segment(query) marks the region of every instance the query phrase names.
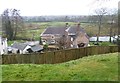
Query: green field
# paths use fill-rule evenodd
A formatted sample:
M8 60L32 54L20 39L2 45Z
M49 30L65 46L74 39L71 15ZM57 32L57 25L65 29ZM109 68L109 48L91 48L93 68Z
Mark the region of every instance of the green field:
M111 53L107 54L97 55L87 57L79 58L81 59L73 60L68 62L57 64L16 64L6 65L2 65L2 77L3 81L69 81L67 80L74 81L118 81L118 53Z
M40 34L49 26L65 26L65 24L66 22L33 22L31 23L25 23L24 28L24 32L21 34L20 32L17 36L21 37L30 38L32 38L33 36L34 33L34 37L35 40L39 40ZM84 28L84 29L89 36L95 36L98 32L98 25L94 23L81 23L81 27ZM109 33L110 25L106 24L103 24L101 30L101 35L109 35ZM72 25L76 25L78 23L76 22L67 22L67 23L72 26ZM116 26L115 28L114 26L113 31L113 32L117 34L118 31Z
M23 37L23 34L25 38L32 38L34 33L34 38L35 40L39 40L40 35L47 27L52 26L64 26L66 22L40 22L34 23L35 22L31 23L25 23L25 24L24 28L25 26L24 31L22 34L20 33L16 36L21 37ZM67 22L71 25L73 25L77 23L71 22ZM38 27L37 28L37 29L34 28Z

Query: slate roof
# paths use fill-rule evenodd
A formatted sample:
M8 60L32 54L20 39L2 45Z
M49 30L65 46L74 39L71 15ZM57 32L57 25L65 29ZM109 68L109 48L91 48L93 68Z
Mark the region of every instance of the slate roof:
M64 26L58 26L60 27L56 26L58 27L48 27L43 34L64 34L66 29L66 27ZM78 29L77 28L79 27L75 26L71 26L68 28L68 32L71 33L76 33ZM80 31L84 32L85 34L85 32L80 26Z
M65 30L66 31L71 34L69 35L75 37L73 38L77 37L78 27L78 25L73 25L75 26L68 26L66 29L66 26L62 26L52 27L48 27L41 35L41 37L44 33L44 35L48 35L49 36L48 34L55 34L53 35L57 34L61 34L61 35L65 34ZM80 32L85 33L85 35L88 39L89 38L85 31L84 30L80 25L79 28Z
M27 45L28 44L19 43L15 43L10 47L16 48L23 51Z
M31 50L35 52L43 50L43 49L44 48L39 45L35 45L31 47Z
M66 29L65 26L62 26L58 27L48 27L43 34L64 34Z

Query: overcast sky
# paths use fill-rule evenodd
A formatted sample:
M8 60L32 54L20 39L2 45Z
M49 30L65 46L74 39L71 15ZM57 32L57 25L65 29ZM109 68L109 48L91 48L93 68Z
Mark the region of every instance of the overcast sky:
M93 10L99 7L100 7L101 4L95 0L0 0L0 15L6 8L10 8L8 9L14 8L20 10L21 15L24 16L34 16L49 15L86 15L93 14ZM105 2L101 5L108 8L118 8L118 1L120 1L120 0L107 0L107 2Z

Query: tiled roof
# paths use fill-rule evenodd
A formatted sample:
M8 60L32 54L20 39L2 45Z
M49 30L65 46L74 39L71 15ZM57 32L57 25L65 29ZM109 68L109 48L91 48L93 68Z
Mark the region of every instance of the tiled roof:
M63 27L48 27L43 34L64 34L66 29L64 25Z
M58 34L65 34L65 31L69 32L71 34L77 35L75 34L79 31L77 30L80 30L80 32L85 33L84 29L79 26L78 28L78 25L74 25L76 26L70 26L67 28L64 26L52 27L48 27L42 34L46 35L49 34L55 34L53 35Z

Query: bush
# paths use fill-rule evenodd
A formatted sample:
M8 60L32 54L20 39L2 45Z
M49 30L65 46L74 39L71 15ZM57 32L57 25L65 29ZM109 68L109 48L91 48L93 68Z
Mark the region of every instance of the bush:
M42 47L45 49L49 48L48 47L48 44L46 44Z
M101 45L99 46L107 46L114 45L112 43L108 42L103 42L99 44Z

